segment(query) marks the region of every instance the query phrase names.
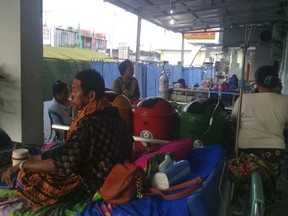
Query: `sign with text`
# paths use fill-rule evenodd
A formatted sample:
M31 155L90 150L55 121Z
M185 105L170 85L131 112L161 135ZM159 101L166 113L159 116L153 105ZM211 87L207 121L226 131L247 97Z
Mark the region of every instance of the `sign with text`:
M51 28L49 27L43 27L43 45L51 45Z

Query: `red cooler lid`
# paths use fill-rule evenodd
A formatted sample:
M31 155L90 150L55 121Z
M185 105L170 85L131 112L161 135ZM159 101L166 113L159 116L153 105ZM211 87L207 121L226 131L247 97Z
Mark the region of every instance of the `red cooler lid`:
M175 114L176 112L175 108L174 108L170 102L163 98L159 97L149 97L145 99L144 99L140 102L137 105L134 110L134 113L141 115L157 116L157 117L161 116L165 116Z

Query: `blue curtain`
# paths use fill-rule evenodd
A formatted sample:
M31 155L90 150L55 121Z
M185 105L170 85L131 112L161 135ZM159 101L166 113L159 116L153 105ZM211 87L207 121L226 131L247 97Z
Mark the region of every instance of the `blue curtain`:
M91 64L91 68L97 71L103 76L103 66L104 62L100 61L92 61Z
M169 78L169 84L172 85L173 83L178 81L178 79L183 78L182 69L182 67L180 66L174 66L172 70L171 76Z
M120 73L118 69L118 63L110 63L108 64L104 63L103 68L103 76L105 83L106 88L108 88L112 89L115 78L116 80L120 75Z
M204 76L208 79L214 78L214 72L215 68L213 66L209 66L205 74L204 73L202 67L190 67L182 68L181 66L163 65L165 66L146 65L148 64L138 63L137 74L135 74L136 79L138 80L141 97L142 98L150 97L159 95L159 80L161 73L165 70L169 79L169 83L171 86L173 82L177 82L178 78L184 78L188 87L193 87L197 82L200 86ZM103 77L105 82L106 88L112 88L114 80L120 76L120 73L118 69L118 63L107 63L100 61L92 61L91 64L91 68L96 70L101 73Z
M138 64L138 69L136 70L137 72L135 76L136 80L137 79L139 87L140 93L140 98L146 98L147 96L147 90L146 92L147 86L147 66L145 64L141 63Z
M192 87L196 84L198 83L200 86L203 78L203 71L201 67L190 67L188 68L184 68L184 78L188 87Z

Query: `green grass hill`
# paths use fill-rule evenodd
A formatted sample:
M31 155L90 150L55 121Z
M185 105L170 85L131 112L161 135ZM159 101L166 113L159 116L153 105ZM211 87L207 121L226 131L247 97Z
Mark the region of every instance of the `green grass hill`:
M43 75L44 101L52 99L52 84L57 80L62 80L66 82L70 88L71 87L75 74L80 71L86 69L91 68L91 60L96 61L113 62L117 62L117 60L113 59L102 53L94 51L82 49L75 48L59 47L51 47L43 46Z
M106 62L113 62L117 61L113 59L106 55L102 53L90 50L76 48L58 47L52 47L44 46L43 49L43 57L46 58L52 58L65 60L69 60L71 59L81 61L90 61L93 59L98 60L102 60Z

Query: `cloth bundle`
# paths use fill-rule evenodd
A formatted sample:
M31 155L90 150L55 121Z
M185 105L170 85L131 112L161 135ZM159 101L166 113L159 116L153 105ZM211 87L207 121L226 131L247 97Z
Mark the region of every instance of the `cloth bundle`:
M189 175L191 171L189 162L186 160L177 161L177 162L173 161L169 154L167 154L164 161L159 165L159 172L155 173L153 177L151 178L151 182L152 186L161 190L164 190L180 182L184 179Z

